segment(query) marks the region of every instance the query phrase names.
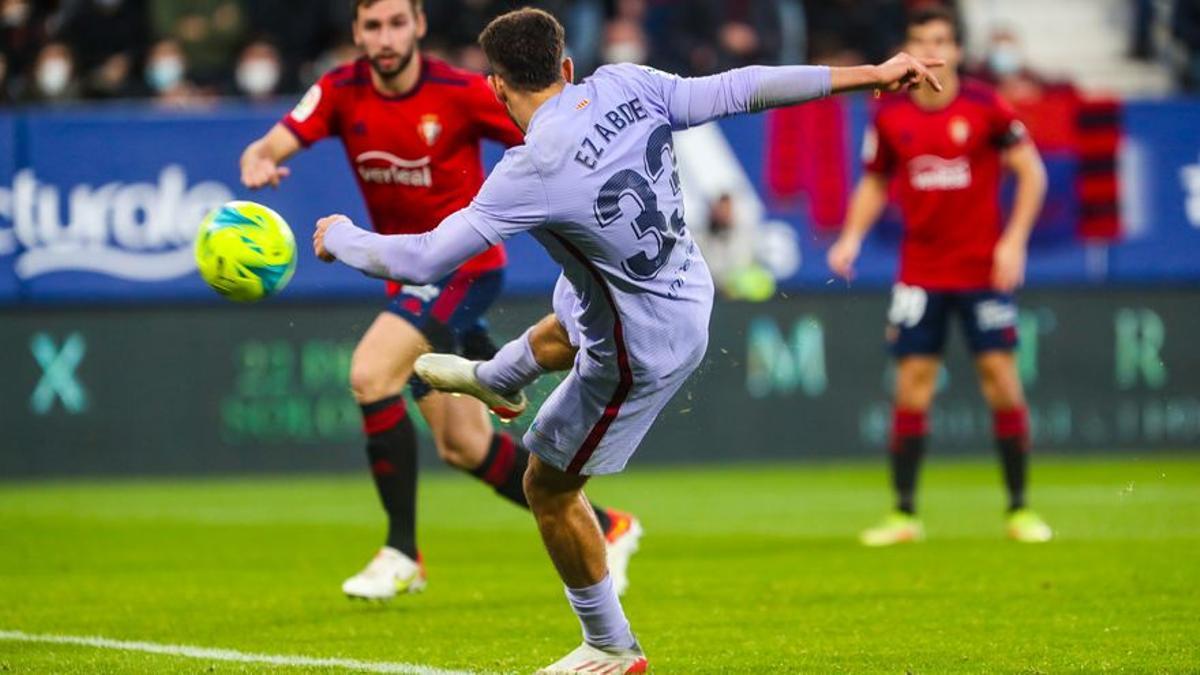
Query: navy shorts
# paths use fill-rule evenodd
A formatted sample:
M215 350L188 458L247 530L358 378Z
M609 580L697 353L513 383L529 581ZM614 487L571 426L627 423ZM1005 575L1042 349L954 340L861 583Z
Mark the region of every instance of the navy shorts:
M495 355L497 349L489 334L485 314L500 295L504 279L504 270L497 269L485 271L457 271L435 283L423 286L403 286L398 294L389 301L388 311L404 319L418 329L437 353L456 353L473 360L486 360ZM409 383L410 391L414 399L420 400L431 391L428 385L414 374Z
M962 327L970 352L976 354L992 351L1013 351L1017 346L1018 309L1013 296L991 290L973 291L928 291L919 287L897 284L893 290L892 304L889 310L887 337L892 355L898 358L913 355L939 355L943 353L952 316L956 317Z

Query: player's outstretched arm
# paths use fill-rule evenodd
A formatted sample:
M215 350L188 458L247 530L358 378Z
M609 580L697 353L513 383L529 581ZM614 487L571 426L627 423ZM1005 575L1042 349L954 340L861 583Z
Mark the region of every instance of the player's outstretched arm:
M749 66L706 77L682 78L659 74L669 116L674 126L684 128L705 123L726 116L794 105L840 93L868 89L895 91L927 84L940 91L942 85L928 69L942 65L942 61L931 59L918 59L906 54L900 54L881 65L835 68L820 66Z
M251 189L257 189L267 186L278 187L281 181L289 175L291 170L281 164L299 151L302 146L294 134L281 124L276 124L266 135L247 146L240 159L241 179L244 186Z
M936 59L923 59L914 57L906 53L900 53L881 65L831 68L832 93L836 94L860 90L897 91L912 89L926 84L937 91L942 91L942 84L929 69L945 65L944 61Z
M358 228L348 217L334 214L318 221L313 235L314 251L319 258L328 262L338 260L373 277L423 285L438 281L472 258L488 249L491 245L460 212L445 219L435 230L419 235L381 235Z

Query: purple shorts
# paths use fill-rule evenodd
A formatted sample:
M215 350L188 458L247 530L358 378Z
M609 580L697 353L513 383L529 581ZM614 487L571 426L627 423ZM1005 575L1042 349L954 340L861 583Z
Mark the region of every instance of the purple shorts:
M682 364L653 373L638 368L628 354L623 336L625 328L618 315L614 320L615 356L598 356L583 348L578 352L573 368L542 406L523 439L525 446L548 464L568 473L587 475L613 474L622 471L659 415L702 361L707 345L707 336L702 336ZM575 320L577 299L569 283L561 278L554 295L554 312L575 345L579 344L579 331Z

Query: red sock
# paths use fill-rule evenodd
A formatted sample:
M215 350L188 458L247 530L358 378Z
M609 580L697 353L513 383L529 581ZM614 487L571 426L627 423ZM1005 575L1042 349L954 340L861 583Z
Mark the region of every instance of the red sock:
M1024 507L1030 445L1030 430L1028 412L1024 406L1012 409L993 411L993 422L997 450L1001 459L1005 482L1010 501L1009 510L1016 510Z
M928 417L926 411L908 410L897 408L894 413L891 446L891 465L893 486L897 497L897 510L911 514L915 513L915 494L918 470L925 451L928 433Z

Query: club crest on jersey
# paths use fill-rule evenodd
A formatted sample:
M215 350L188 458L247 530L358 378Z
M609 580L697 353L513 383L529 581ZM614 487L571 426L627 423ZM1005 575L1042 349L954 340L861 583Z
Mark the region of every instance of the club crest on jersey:
M439 117L435 114L427 114L422 116L421 120L418 126L418 130L428 145L433 146L441 135L443 128L440 122Z
M961 146L966 144L970 137L971 131L970 123L964 117L954 117L949 124L949 133L951 138L956 144Z

